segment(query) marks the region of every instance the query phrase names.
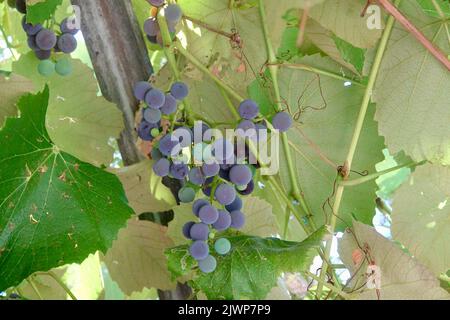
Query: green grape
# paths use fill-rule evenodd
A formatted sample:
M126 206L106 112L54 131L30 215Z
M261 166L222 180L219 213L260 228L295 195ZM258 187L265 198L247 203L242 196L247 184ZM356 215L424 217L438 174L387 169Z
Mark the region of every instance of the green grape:
M43 76L47 77L52 75L55 71L55 64L53 61L49 60L43 60L39 63L38 68L38 72Z
M155 137L159 136L160 132L161 131L157 128L153 128L150 133L151 133L152 136Z
M189 187L185 187L181 189L180 188L178 195L180 202L185 203L189 203L193 201L194 201L196 193L195 190Z
M214 246L217 253L221 255L225 255L229 253L231 249L231 244L229 240L225 238L221 238L216 241Z
M66 58L64 58L57 61L56 66L55 68L57 73L62 76L67 76L71 74L73 70L73 68L72 64L70 60Z

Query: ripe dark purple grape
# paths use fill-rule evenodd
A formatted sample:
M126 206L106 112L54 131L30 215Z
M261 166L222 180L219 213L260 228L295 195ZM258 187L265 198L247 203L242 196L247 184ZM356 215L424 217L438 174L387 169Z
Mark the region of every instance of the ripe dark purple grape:
M224 183L222 183L216 188L215 193L215 197L218 202L223 205L228 205L232 203L235 199L236 198L236 194L235 187L234 189L231 185Z
M158 7L162 6L165 2L165 0L146 0L153 6Z
M63 52L67 54L69 54L75 51L77 47L77 41L73 35L69 33L67 33L60 36L57 41L57 45L59 49Z
M182 100L188 96L189 92L188 86L185 83L181 82L175 82L171 87L171 95L177 100Z
M281 132L285 132L289 130L291 127L293 123L293 119L292 119L291 115L285 112L281 112L277 114L276 114L272 120L272 123L273 127Z
M248 195L252 194L254 190L255 184L254 186L254 182L253 180L251 181L250 182L245 189L241 190L238 191L238 193L245 196Z
M33 25L29 23L26 22L26 16L24 16L22 20L22 26L24 30L27 34L29 36L34 36L40 31L43 29L43 26L40 24Z
M192 226L190 231L190 235L193 240L198 240L205 241L208 239L209 233L209 226L203 223L197 223Z
M191 129L185 126L184 126L177 129L173 132L173 136L177 138L180 143L181 147L184 148L189 146L192 144L194 136L193 137L193 133Z
M136 83L133 89L134 93L134 97L135 96L137 100L142 101L145 99L145 95L152 89L152 87L149 82L143 81L139 81L141 82Z
M230 213L231 219L231 227L239 230L240 229L245 225L245 215L240 211L234 211Z
M153 141L154 137L151 135L151 131L155 126L155 124L150 123L144 120L144 121L141 122L138 129L138 135L142 140L147 141Z
M151 19L147 19L144 24L144 31L148 36L153 37L157 36L158 32L160 32L160 29L156 19L154 18L149 18Z
M225 207L228 212L232 212L237 210L241 210L243 206L243 204L242 199L238 196L236 196L235 200L229 205L228 205Z
M165 17L168 22L168 23L175 24L181 20L182 16L182 11L179 5L175 4L169 4L165 9Z
M220 168L219 164L217 162L214 162L210 163L204 163L202 166L202 170L203 174L207 177L212 177L216 176L219 172Z
M211 205L210 206L209 204L202 207L199 212L199 217L202 222L208 225L210 225L214 223L218 220L219 217L218 210Z
M147 93L145 97L145 101L148 105L151 108L155 109L159 109L164 105L165 101L165 96L163 92L158 89L153 88L153 89L148 92Z
M78 33L79 29L76 28L76 19L74 18L64 18L66 19L62 20L60 27L61 32L64 34L68 33L74 35Z
M192 208L193 213L198 217L199 216L199 212L202 207L206 205L209 205L209 202L207 200L203 199L199 199L195 201Z
M185 164L172 164L170 171L170 173L175 179L182 180L188 175L188 166Z
M171 135L169 134L168 134L161 139L159 143L159 149L161 153L165 156L169 156L175 153L179 147L179 143L175 140L173 140Z
M57 42L57 38L54 32L48 29L43 29L37 33L36 36L36 43L38 47L42 50L50 50L55 47L55 46Z
M252 121L248 120L245 120L241 121L237 128L243 130L244 132L244 133L249 130L256 130L256 126L255 125Z
M227 211L223 210L219 210L219 214L218 219L213 225L213 228L220 232L220 231L224 231L228 229L231 225L232 221L231 219L231 215Z
M51 56L51 51L49 50L43 50L37 49L39 50L35 50L35 54L38 59L41 60L46 60L50 58Z
M188 222L183 226L182 231L185 238L190 239L191 239L190 234L191 227L196 223L194 222L190 221L192 222Z
M27 12L26 0L16 0L16 8L20 13L24 14L28 13Z
M34 51L39 50L40 50L36 43L36 40L34 36L28 36L27 41L27 43L30 49Z
M256 102L252 100L249 99L242 102L239 107L239 113L242 118L247 120L251 120L255 118L256 118L259 113L259 108Z
M143 118L144 116L145 121L154 124L158 123L161 119L162 115L161 111L157 109L147 108L144 111Z
M166 115L170 115L176 112L177 108L177 100L170 94L166 94L165 99L165 101L162 107L161 108L162 113Z
M190 247L189 251L191 256L198 261L203 260L207 258L209 254L209 248L207 243L203 241L195 241Z
M169 160L165 158L160 158L153 166L153 170L156 175L162 177L168 176L170 171L170 162Z
M237 185L240 186L248 185L252 179L252 173L249 167L245 165L236 165L231 168L231 169L229 174L231 182L232 182Z
M194 184L199 186L203 184L204 183L206 179L202 172L200 168L196 167L195 167L191 169L189 173L189 181Z

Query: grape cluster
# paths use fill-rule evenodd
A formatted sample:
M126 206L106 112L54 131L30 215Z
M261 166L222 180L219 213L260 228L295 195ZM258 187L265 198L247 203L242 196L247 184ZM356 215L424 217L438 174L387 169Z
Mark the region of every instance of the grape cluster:
M15 7L19 12L24 14L22 21L22 27L28 37L27 42L30 49L33 50L37 58L41 61L38 66L38 72L44 76L50 76L55 72L62 76L66 76L72 73L73 68L70 60L66 57L62 57L56 58L56 53L70 54L76 50L77 46L76 34L79 30L73 27L67 18L61 22L59 30L56 33L53 29L46 28L41 24L34 25L30 23L27 23L26 12L27 14L26 0L15 0ZM54 57L52 60L52 53L55 53Z
M162 37L160 27L156 18L157 9L155 11L155 15L146 20L144 24L144 31L149 41L154 44L158 44L162 47L163 43ZM175 4L168 4L164 9L164 14L168 25L169 31L173 36L176 31L176 26L182 18L182 11L179 5ZM147 0L150 4L157 8L163 7L166 1L160 0Z

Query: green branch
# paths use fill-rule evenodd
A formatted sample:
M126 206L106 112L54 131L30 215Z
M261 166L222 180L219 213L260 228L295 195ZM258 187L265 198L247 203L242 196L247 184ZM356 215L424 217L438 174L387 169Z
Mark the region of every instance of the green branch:
M278 72L279 68L276 64L277 60L272 44L269 37L268 26L266 16L265 8L263 0L259 0L259 6L260 16L266 47L268 58L268 66L271 76L276 102L275 100L277 111L282 111L283 109L278 81ZM311 217L311 213L301 192L294 165L288 138L286 132L281 134L282 143L286 159L289 174L291 182L292 193L294 197L300 204L307 215Z
M345 175L344 179L346 179L351 169L359 139L363 128L368 108L370 104L373 91L383 57L394 25L395 19L393 16L389 16L387 24L382 36L372 68L366 90L361 105L359 114L345 162L344 166ZM330 227L332 234L334 234L340 207L344 192L345 186L341 183L337 186L330 222ZM321 272L320 276L321 282L319 282L317 290L317 296L320 297L323 287L323 283L329 267L325 259L322 264ZM327 241L325 251L325 255L328 259L331 253L332 239ZM397 0L397 6L400 0Z

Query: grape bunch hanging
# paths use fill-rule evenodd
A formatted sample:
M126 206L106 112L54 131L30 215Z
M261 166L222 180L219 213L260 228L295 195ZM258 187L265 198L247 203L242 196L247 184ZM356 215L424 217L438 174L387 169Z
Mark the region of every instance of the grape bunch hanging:
M15 8L24 15L22 21L22 26L28 37L27 42L29 47L35 54L38 59L41 60L38 66L38 72L43 76L47 77L52 75L56 72L59 76L67 76L72 73L73 67L70 60L66 55L70 54L76 50L77 46L77 41L75 37L79 30L73 26L70 20L66 18L61 23L56 33L51 22L46 28L41 24L32 25L31 23L27 23L27 11L26 0L15 0Z
M245 215L242 211L243 203L241 196L249 195L254 191L255 185L254 178L259 165L250 163L250 151L247 145L242 151L235 140L231 141L221 138L214 139L208 132L211 128L205 122L197 122L192 126L182 119L177 118L177 103L187 97L189 92L188 86L182 82L177 82L172 85L168 94L154 87L149 83L144 81L136 84L134 88L135 97L139 100L145 102L145 107L142 112L142 119L137 130L141 140L154 142L151 156L154 161L153 170L156 175L179 180L182 186L177 195L181 203L192 203L193 220L183 226L183 235L192 242L189 250L190 254L198 263L199 269L205 273L212 273L217 268L217 261L213 254L213 250L219 255L227 255L232 247L230 241L224 237L215 237L220 233L232 228L238 230L245 225ZM267 129L266 120L258 116L260 112L257 103L252 100L244 100L239 107L239 113L242 119L237 126L237 138L251 128L257 133ZM292 118L288 113L280 112L273 117L272 127L283 132L288 130L292 124ZM165 131L162 126L163 118L174 123L173 127ZM201 133L201 142L194 139L196 129ZM196 200L199 191L204 195ZM264 136L256 135L256 141ZM175 117L168 118L175 113ZM215 249L210 250L210 245Z
M148 40L153 44L163 46L161 31L156 16L158 9L164 6L165 2L164 0L148 0L155 10L152 10L151 17L145 21L144 26L144 31L146 35ZM164 9L164 13L168 28L171 35L173 37L176 31L176 26L180 21L182 17L182 11L178 4L168 4Z

